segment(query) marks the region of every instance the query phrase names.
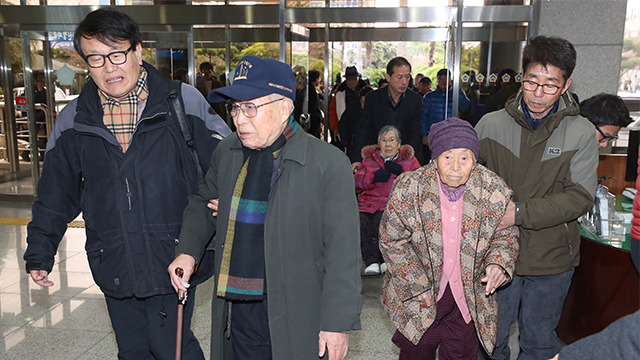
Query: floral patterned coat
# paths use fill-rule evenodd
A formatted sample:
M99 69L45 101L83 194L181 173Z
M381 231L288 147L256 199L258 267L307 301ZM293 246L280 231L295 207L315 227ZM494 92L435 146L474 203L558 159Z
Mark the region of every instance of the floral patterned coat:
M409 173L404 173L396 179L380 224L380 248L388 269L384 276L381 299L384 308L399 331L413 343L417 344L436 317L436 303L443 265L442 225L438 184L435 162ZM495 230L504 214L512 192L501 178L480 164L476 163L466 184L463 199L461 243L460 242L461 271L465 297L481 343L488 354L492 353L496 343L497 327L497 303L495 294L485 297L485 285L480 282L487 265L496 264L502 267L511 279L518 251L518 230L516 225L497 232ZM425 292L431 295L434 305L427 308L415 297Z

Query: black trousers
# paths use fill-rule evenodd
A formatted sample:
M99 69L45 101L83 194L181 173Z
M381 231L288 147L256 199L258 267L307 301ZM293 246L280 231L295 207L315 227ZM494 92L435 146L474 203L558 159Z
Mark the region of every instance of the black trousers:
M363 261L366 267L374 263L380 263L384 262L379 248L379 227L383 211L379 211L372 214L363 212L360 212L360 223L361 245L361 250Z
M108 309L118 346L118 359L125 360L171 360L175 358L177 313L177 294L172 294L140 298L133 297L120 299L105 296ZM199 360L204 359L204 355L197 340L190 328L195 300L195 287L188 290L188 300L184 308L182 347L182 358L186 360Z
M272 359L271 343L268 316L268 305L266 297L261 301L233 301L231 308L231 340L234 352L234 360L268 360Z

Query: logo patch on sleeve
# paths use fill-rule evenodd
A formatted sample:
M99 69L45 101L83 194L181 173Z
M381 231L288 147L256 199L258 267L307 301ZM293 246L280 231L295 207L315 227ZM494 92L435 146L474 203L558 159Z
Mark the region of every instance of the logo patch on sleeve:
M549 155L552 155L557 156L561 155L561 151L562 152L560 148L553 147L549 147L547 151Z

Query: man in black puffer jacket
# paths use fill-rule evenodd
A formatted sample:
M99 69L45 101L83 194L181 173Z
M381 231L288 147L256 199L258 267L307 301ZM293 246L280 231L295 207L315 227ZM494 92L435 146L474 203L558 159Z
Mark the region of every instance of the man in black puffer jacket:
M104 8L90 13L75 31L74 46L87 63L91 77L78 98L65 107L58 118L46 152L27 237L28 247L25 253L26 269L37 284L47 287L54 284L46 278L52 269L57 248L69 222L82 211L86 226L86 248L89 264L95 281L104 294L119 350L119 359L172 359L175 353L176 299L166 268L174 257L183 211L187 204L187 196L196 192L203 171L207 169L210 155L222 138L231 132L195 88L182 83L181 91L186 127L194 139L190 150L178 120L180 106L171 101L170 84L156 69L142 61L141 39L137 24L128 16L114 9ZM184 309L183 359L204 359L202 350L189 328L194 304L190 300ZM191 287L189 297L195 292Z

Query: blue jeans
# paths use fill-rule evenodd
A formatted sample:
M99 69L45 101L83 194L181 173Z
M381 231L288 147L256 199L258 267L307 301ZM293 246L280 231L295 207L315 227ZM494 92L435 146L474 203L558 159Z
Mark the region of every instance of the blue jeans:
M508 286L497 293L498 309L498 324L497 343L491 359L498 360L510 360L509 337L509 331L512 324L517 320L519 329L520 341L520 352L517 360L546 360L556 355L560 349L555 329L559 322L564 301L566 297L574 270L572 270L559 274L539 276L523 276L515 275L513 280Z

